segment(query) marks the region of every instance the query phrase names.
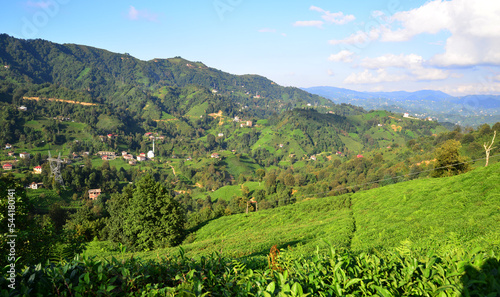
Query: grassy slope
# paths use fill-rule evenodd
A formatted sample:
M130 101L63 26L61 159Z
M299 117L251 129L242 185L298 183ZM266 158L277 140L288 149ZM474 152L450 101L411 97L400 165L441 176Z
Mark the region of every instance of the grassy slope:
M353 195L353 211L357 227L352 244L353 250L365 250L373 248L398 246L403 241L408 239L418 246L424 246L435 243L455 245L455 244L478 245L497 249L500 244L500 232L498 228L500 224L500 164L495 164L486 168L482 167L464 175L438 179L427 179L397 184Z
M444 249L450 249L458 245L479 247L498 251L500 243L500 231L497 227L500 223L500 162L487 168L479 168L463 175L447 178L418 180L397 184L355 194L304 201L286 207L224 217L209 222L194 233L182 246L189 256L206 255L216 251L232 257L239 257L263 255L275 244L281 247L291 246L295 252L309 254L317 247L325 247L323 239L338 247L350 248L355 251L364 251L383 248L397 247L409 238L414 247L426 247L431 244L440 246ZM178 248L170 249L140 253L135 255L144 258L156 258L158 254L177 254ZM107 256L91 244L89 252Z

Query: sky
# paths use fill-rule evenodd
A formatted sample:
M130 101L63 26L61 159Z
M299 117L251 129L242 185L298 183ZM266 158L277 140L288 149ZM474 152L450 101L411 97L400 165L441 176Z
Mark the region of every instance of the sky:
M281 85L299 87L330 86L362 91L397 91L438 90L457 96L480 94L500 94L500 0L451 0L447 1L397 0L344 1L336 0L295 1L229 0L152 1L114 0L28 0L12 1L2 0L0 4L0 32L19 38L28 39L39 38L59 43L82 44L120 53L128 53L142 60L180 56L192 61L200 61L209 66L234 74L260 74Z

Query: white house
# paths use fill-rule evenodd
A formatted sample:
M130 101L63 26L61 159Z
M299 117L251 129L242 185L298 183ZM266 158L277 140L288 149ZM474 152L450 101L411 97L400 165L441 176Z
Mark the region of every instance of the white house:
M149 152L148 150L147 156L149 159L153 159L155 156L154 152L151 150Z
M35 189L35 190L42 186L42 183L40 183L32 182L29 186L30 189Z
M29 159L30 157L30 153L24 152L22 153L20 153L20 158L25 159Z
M92 189L88 191L89 197L89 199L94 200L98 199L97 198L101 193L101 189Z

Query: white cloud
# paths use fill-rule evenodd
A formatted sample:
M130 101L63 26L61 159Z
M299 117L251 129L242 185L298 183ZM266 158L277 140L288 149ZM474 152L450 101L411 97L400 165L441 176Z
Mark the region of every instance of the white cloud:
M367 33L363 31L358 31L350 36L344 39L338 40L330 40L329 43L333 45L342 44L363 44L368 43L379 38L380 34L380 29L376 28L374 28L369 32Z
M276 29L266 28L261 28L263 29L259 29L258 32L265 33L275 33L276 31Z
M401 54L401 55L388 54L386 55L374 58L366 58L361 61L360 66L370 69L374 69L392 67L398 67L403 68L408 67L412 65L422 65L423 59L422 57L415 54L405 55Z
M381 41L406 41L419 34L435 34L442 31L449 31L451 35L446 42L444 53L436 55L431 61L434 65L445 66L471 66L481 64L487 64L500 65L500 27L499 17L500 13L500 1L480 0L453 0L447 1L435 0L415 9L396 13L391 17L392 25L400 24L400 28L393 30L384 30L381 37Z
M139 20L143 19L148 21L157 22L158 20L158 14L149 12L149 11L145 9L141 10L136 9L134 6L130 6L130 7L127 14L127 18L130 20Z
M296 21L293 25L293 26L298 27L315 27L322 28L322 26L324 22L322 21L317 20L313 20L311 21Z
M429 67L425 64L425 60L420 56L415 54L401 55L388 54L374 58L366 58L361 61L360 65L366 69L362 72L358 73L354 73L348 76L345 81L346 83L359 84L385 82L395 82L403 80L416 81L423 81L442 80L446 79L452 75L449 71L445 71L441 69ZM395 71L394 68L400 69Z
M335 76L335 73L330 69L328 69L327 72L328 76Z
M50 6L52 4L54 4L54 1L39 1L35 2L31 1L27 1L27 6L32 7L42 8L46 8Z
M485 84L481 83L473 83L475 84L470 84L452 85L444 86L438 89L444 92L456 96L461 96L473 94L500 94L500 83Z
M346 15L342 12L331 13L331 12L315 6L312 6L308 9L319 12L323 14L322 16L323 20L324 20L329 23L333 23L337 24L342 25L355 20L356 19L354 15Z
M336 54L331 54L328 59L329 61L340 62L338 61L345 62L352 62L354 53L346 50L342 50Z
M500 82L500 74L493 77L493 79L494 81L499 82Z
M388 73L385 69L380 69L374 72L367 69L362 72L350 74L344 81L344 83L349 84L366 84L386 82L397 82L407 80L409 76L402 74L392 74Z

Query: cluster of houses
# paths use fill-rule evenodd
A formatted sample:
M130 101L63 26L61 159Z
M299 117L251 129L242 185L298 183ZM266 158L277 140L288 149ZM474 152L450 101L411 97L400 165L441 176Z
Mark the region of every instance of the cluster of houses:
M240 127L252 127L253 124L252 121L245 121L241 120L238 116L235 116L233 120L235 122L240 123Z
M151 140L164 140L165 138L165 136L159 135L156 133L156 137L154 134L153 136L153 132L148 132L144 134L144 136L149 138Z
M422 119L418 117L420 117L424 116L423 120L428 121L433 121L432 117L426 117L423 115L421 115L415 114L416 117L411 117L409 113L403 113L403 117L405 118L416 119Z
M131 165L136 165L137 161L146 161L149 159L153 159L154 157L154 151L149 151L146 155L145 153L141 153L134 158L134 156L125 151L122 151L122 158L129 161L127 162ZM100 155L102 160L113 160L117 158L116 154L115 152L105 151L100 151L99 150L98 155Z

